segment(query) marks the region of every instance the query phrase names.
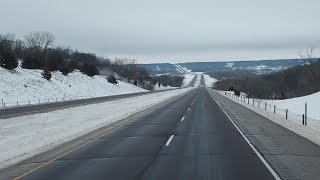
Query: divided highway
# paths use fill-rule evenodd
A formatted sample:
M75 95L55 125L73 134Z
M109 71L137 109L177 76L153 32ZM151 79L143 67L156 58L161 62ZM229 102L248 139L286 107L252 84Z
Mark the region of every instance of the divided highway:
M188 94L173 101L122 126L116 130L107 132L92 142L68 152L47 163L41 165L18 176L19 179L69 179L110 179L114 180L143 179L149 180L156 179L188 180L203 179L257 179L261 180L266 179L274 179L272 174L239 132L205 88L196 88Z
M4 108L0 108L0 119L13 117L23 115L36 113L40 113L54 110L83 105L103 102L110 101L127 98L133 97L150 94L166 91L169 91L173 89L167 89L169 90L150 91L137 93L125 94L109 96L102 97L98 97L86 99L78 99L66 101L54 102L42 104L28 105L21 106L15 107ZM194 76L194 77L187 87L193 87L195 84L197 80L197 75Z
M133 97L144 95L172 90L170 89L168 90L150 91L144 92L116 95L110 96L98 97L86 99L81 99L71 100L56 102L46 103L42 104L28 105L14 107L4 108L0 108L0 119L13 117L23 115L36 113L40 113L54 110L59 109L78 106L82 105L91 104L109 101Z

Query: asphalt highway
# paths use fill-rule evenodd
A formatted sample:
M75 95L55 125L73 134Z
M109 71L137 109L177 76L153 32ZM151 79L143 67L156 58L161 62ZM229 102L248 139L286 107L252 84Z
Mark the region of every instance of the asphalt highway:
M205 88L196 88L185 96L179 98L169 103L164 106L142 116L116 130L111 132L84 146L64 155L40 168L35 168L19 178L24 179L44 179L48 180L52 179L56 180L63 179L105 179L118 180L123 179L170 180L182 179L180 180L221 179L234 179L253 180L274 179L274 177L218 105Z
M205 81L203 73L201 76L200 85L200 86L204 87L205 85Z
M198 75L195 75L189 84L188 87L194 87L197 80Z

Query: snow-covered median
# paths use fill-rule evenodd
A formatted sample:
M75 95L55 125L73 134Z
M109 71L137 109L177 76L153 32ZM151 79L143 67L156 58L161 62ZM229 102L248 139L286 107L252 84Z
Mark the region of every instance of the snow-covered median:
M106 126L112 123L120 120L140 111L188 91L192 88L183 88L185 89L180 89L135 97L118 100L96 104L87 105L83 106L58 110L51 112L24 116L7 119L0 119L0 169L14 164L55 147L76 138L102 127Z

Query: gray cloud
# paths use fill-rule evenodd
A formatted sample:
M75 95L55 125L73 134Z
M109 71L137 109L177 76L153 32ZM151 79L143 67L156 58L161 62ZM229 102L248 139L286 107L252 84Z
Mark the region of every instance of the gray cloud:
M320 0L263 0L259 1L253 0L223 0L163 0L159 1L151 0L93 0L89 1L73 0L64 1L36 0L21 1L17 0L1 0L0 15L1 28L0 33L12 32L21 38L30 31L41 30L47 30L56 35L57 44L69 45L80 50L94 52L98 54L112 57L125 56L136 58L140 62L151 62L208 61L229 60L233 58L257 59L294 57L299 50L311 47L320 48L320 23L318 23Z

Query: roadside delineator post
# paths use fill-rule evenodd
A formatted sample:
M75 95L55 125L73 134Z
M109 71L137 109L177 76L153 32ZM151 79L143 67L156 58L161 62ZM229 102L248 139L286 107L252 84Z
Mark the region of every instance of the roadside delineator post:
M305 124L307 127L307 101L305 104Z
M288 109L286 109L286 119L288 119Z
M276 114L276 105L274 105L274 114Z
M267 103L265 103L265 110L267 110Z
M305 115L303 113L302 118L302 125L305 125Z

